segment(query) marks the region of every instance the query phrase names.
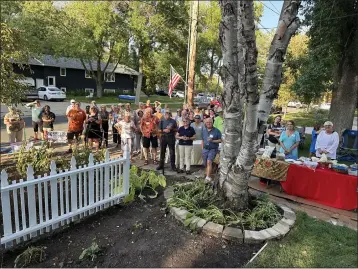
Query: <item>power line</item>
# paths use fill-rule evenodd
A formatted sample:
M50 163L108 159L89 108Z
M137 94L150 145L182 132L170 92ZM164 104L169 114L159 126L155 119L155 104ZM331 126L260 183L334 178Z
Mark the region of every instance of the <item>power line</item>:
M270 28L265 28L259 21L257 22L262 28L260 29L263 29L267 31L267 33L271 34L270 33L270 31L266 30Z
M281 12L271 3L273 2L269 1L270 3L274 8L277 12Z
M260 1L263 5L278 15L281 15L279 13L266 5L261 1Z

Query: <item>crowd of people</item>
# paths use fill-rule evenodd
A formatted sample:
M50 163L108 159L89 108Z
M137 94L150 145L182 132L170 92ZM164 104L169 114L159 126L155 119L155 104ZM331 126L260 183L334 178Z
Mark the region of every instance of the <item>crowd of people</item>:
M191 153L193 149L193 142L197 139L202 145L202 157L206 172L206 179L211 180L212 163L218 153L224 126L223 112L220 103L216 102L210 104L204 109L183 105L182 109L177 109L175 117L167 104L163 105L156 100L152 105L149 99L146 103L140 103L138 108L132 110L130 103L113 105L108 109L106 105L97 106L94 100L82 110L80 102L72 100L66 110L66 116L68 120L67 140L69 147L67 152L71 153L74 147L82 137L87 145L97 151L102 147L109 147L109 133L112 133L112 142L123 151L128 150L132 161L135 154L143 154L146 166L152 161L159 170L163 168L166 154L168 148L170 159L171 170L179 172L190 174L191 158ZM267 129L268 145L276 148L277 152L284 153L286 159L297 159L300 134L296 131L294 122L290 120L283 122L278 115ZM336 153L339 143L339 134L333 130L332 122L327 122L322 126L315 126L312 132L312 143L310 149L311 155L321 156L324 152L332 159L336 159ZM47 104L43 108L38 100L25 106L31 109L34 140L38 140L41 133L42 140L47 140L49 132L54 130L54 124L56 117ZM24 121L19 110L10 107L4 119L9 137L10 143L21 142L23 138ZM179 155L179 163L176 165L176 155ZM160 153L159 162L157 157L158 147Z
M291 120L285 121L287 122L282 121L281 116L276 116L272 124L269 125L267 129L268 141L268 146L275 147L277 152L284 153L286 159L291 159L298 160L298 149L300 141L300 134L295 128L295 123ZM312 131L312 139L310 147L310 157L315 156L320 157L324 153L332 160L336 159L336 154L339 143L339 137L338 133L334 131L332 122L326 121L323 125L317 124L314 127Z

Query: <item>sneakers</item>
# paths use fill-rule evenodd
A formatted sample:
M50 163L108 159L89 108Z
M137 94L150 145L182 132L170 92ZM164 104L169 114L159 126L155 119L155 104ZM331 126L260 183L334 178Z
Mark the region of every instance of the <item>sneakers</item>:
M206 176L204 180L206 183L210 183L212 180L210 177Z

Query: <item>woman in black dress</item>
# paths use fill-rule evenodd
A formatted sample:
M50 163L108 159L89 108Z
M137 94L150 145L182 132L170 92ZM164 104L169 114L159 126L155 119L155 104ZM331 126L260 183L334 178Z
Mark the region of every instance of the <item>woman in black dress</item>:
M103 136L106 148L108 148L108 140L109 122L109 113L106 109L106 107L107 106L103 105L101 107L100 115L102 122Z
M93 144L94 143L95 143L95 147L97 152L99 148L99 142L102 136L101 129L102 123L100 115L99 115L97 107L93 106L90 109L90 113L87 117L86 122L87 126L88 138L88 143L90 148L92 148Z

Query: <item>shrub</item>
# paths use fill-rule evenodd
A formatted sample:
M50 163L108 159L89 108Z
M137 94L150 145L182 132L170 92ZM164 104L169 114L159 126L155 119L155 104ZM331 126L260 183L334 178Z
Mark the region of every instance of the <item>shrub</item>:
M252 201L253 208L249 209L244 212L235 212L229 208L225 208L221 205L224 204L220 198L215 195L211 186L201 180L194 183L175 185L174 190L174 195L167 200L168 206L186 209L189 213L184 224L189 225L192 221L194 217L199 217L212 222L224 225L229 225L243 226L252 229L259 229L271 227L278 222L281 217L281 215L276 206L268 200L267 196L261 196Z

